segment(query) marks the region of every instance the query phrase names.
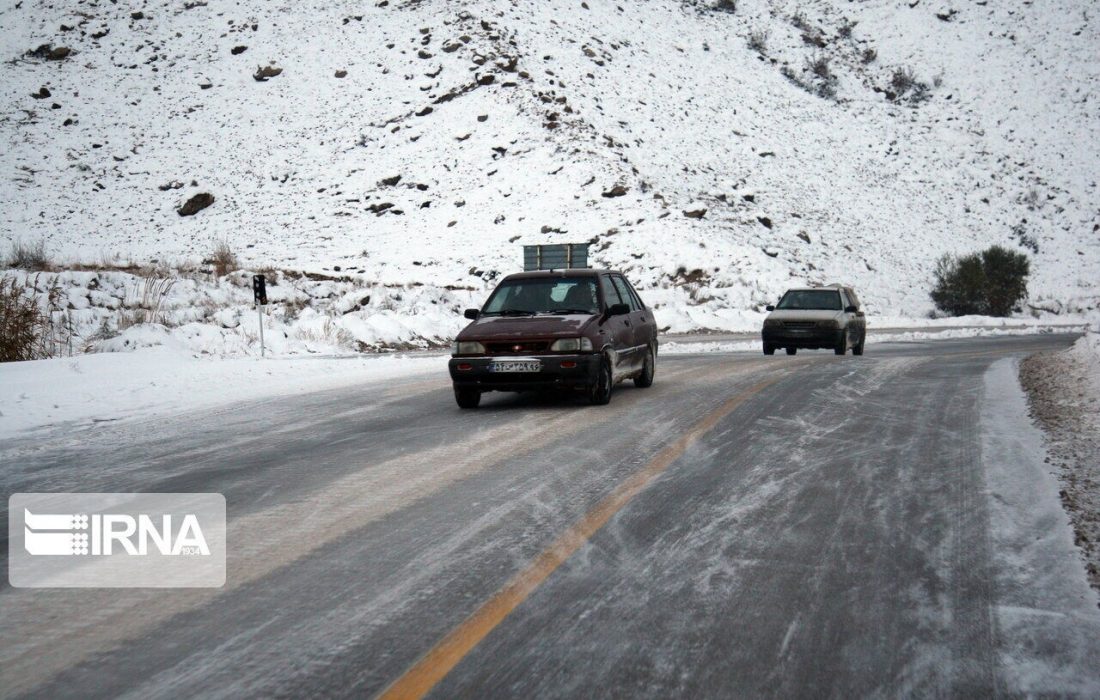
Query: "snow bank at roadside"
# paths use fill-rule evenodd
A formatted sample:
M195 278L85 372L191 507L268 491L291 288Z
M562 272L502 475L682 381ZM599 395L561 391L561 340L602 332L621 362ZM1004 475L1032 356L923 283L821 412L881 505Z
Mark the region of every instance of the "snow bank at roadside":
M407 377L423 373L446 377L446 359L440 356L321 356L286 359L220 359L200 358L181 352L164 348L131 353L108 353L39 361L0 364L0 440L29 430L53 427L64 423L87 424L205 408L247 400L341 387L362 382Z
M930 340L981 337L995 337L1013 335L1032 335L1052 332L1052 327L1032 324L1009 327L1002 325L979 327L937 329L934 325L928 324L930 330L868 333L866 342L870 345L892 342L914 342ZM674 341L661 343L660 350L661 354L683 354L727 352L760 351L760 343L758 339L744 340L688 342ZM1068 327L1059 330L1077 330ZM994 319L1000 321L1007 319Z
M1074 359L1083 370L1091 386L1091 394L1096 403L1096 410L1100 412L1100 329L1089 332L1077 341L1073 347L1068 351L1068 355Z

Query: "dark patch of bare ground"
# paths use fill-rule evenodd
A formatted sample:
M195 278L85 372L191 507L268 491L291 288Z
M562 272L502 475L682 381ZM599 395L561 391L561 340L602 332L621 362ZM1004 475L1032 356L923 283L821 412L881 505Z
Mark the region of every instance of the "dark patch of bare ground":
M1048 460L1060 482L1060 497L1073 525L1076 542L1083 554L1089 580L1094 589L1100 591L1100 399L1090 387L1085 367L1066 352L1044 352L1029 357L1020 364L1020 380L1027 393L1032 416L1044 430L1048 444Z

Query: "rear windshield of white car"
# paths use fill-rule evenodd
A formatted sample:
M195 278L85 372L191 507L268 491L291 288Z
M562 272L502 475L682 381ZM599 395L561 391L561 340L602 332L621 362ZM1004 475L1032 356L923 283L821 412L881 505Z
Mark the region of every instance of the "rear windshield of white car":
M598 314L597 288L595 277L577 278L545 278L523 279L502 282L493 293L482 311L482 315L529 315L545 313L570 314Z
M786 292L775 308L785 310L842 310L841 302L839 294L836 290L794 290Z

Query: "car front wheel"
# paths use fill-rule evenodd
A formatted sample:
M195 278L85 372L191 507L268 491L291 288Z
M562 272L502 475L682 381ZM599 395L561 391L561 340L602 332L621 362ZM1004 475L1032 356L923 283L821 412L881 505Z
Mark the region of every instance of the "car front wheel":
M605 405L609 403L612 390L612 379L610 362L606 356L601 358L595 379L589 387L588 395L589 403L593 405Z
M456 387L454 391L457 405L464 409L473 409L478 407L481 399L481 391L471 388L462 388Z
M763 346L763 353L766 355L775 355L776 348L769 344L765 343Z
M847 331L844 331L837 345L834 349L836 355L845 355L847 350L848 338Z
M652 347L649 347L645 358L642 373L633 379L637 388L646 388L651 386L653 382L655 373L655 354Z
M787 355L796 355L797 351L797 348L791 347L787 347L785 350Z

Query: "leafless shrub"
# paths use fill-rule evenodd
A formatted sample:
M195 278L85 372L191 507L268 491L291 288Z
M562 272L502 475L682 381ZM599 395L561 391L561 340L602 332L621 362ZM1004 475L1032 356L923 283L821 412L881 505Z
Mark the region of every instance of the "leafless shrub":
M842 38L850 38L854 29L857 24L857 22L845 19L838 29L838 35Z
M869 64L874 62L877 58L877 50L871 47L864 49L860 55L860 59L863 64Z
M753 30L748 36L748 47L763 57L767 52L767 43L769 36L767 32L763 30Z
M44 292L37 291L38 279L22 283L13 277L0 282L0 362L21 361L47 358L62 355L68 348L71 352L72 331L68 318L60 307L61 289L54 284Z
M805 31L809 30L810 26L804 15L803 16L799 11L790 17L791 24L798 29Z
M52 268L52 264L46 252L44 239L39 239L33 242L28 243L18 239L12 243L11 251L7 262L9 267L31 271L45 271Z
M830 58L824 54L819 54L807 61L807 69L814 75L824 80L830 80L833 76L830 69Z
M736 4L735 0L717 0L712 8L717 11L726 12L731 14L736 12Z
M135 307L127 321L127 325L135 325L143 323L164 323L162 308L164 300L176 282L176 278L155 276L145 277L140 285L140 294L135 294L135 298L128 306Z
M222 277L238 269L238 262L235 254L228 244L228 242L223 240L218 242L215 247L211 261L214 267L215 276Z

